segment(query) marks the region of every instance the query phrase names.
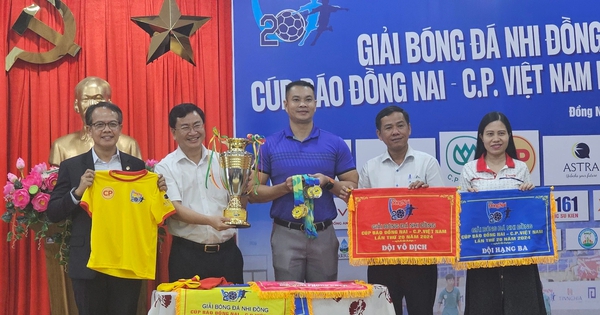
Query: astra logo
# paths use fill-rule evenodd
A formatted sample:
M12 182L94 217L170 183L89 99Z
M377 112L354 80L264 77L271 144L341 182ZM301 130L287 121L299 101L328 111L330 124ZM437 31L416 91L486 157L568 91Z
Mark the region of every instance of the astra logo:
M590 158L589 154L590 150L589 146L585 143L578 143L573 146L572 152L574 156L580 159Z
M446 163L448 167L453 173L458 175L462 170L463 166L468 162L473 159L476 147L477 138L470 136L458 136L449 141L447 145L445 155Z

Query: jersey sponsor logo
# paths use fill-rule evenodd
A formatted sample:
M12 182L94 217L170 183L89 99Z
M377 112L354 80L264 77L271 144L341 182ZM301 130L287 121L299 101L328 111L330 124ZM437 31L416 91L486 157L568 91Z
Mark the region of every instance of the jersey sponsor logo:
M141 203L144 199L144 198L142 194L143 193L137 192L134 190L132 190L130 194L130 198L131 202L136 203Z
M111 187L107 187L102 190L102 197L105 199L112 199L114 196L114 191Z

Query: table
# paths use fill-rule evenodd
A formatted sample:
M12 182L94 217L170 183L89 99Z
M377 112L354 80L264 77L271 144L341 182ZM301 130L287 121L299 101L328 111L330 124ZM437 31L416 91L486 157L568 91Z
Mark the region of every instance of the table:
M387 287L381 285L373 284L373 293L370 297L362 298L316 299L318 298L311 299L313 313L309 314L308 301L304 298L295 298L295 315L391 315L395 315L394 308ZM215 308L216 304L211 303L209 300L214 298L215 291L220 291L219 287L209 290L201 291L196 294L204 295L211 298L203 299L203 307L191 311L195 314L230 315L259 315L268 314L272 314L259 311L266 308L259 305L250 311ZM151 307L147 315L176 315L176 304L177 292L162 292L154 291L152 295ZM256 293L249 290L249 286L245 285L236 287L245 292L245 297L251 298L256 297Z

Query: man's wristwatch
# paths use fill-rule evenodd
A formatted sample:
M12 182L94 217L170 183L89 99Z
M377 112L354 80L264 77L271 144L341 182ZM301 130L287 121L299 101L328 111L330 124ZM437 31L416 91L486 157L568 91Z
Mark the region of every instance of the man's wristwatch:
M334 182L335 182L334 180L328 177L328 182L323 185L323 189L327 190L331 190L334 186Z

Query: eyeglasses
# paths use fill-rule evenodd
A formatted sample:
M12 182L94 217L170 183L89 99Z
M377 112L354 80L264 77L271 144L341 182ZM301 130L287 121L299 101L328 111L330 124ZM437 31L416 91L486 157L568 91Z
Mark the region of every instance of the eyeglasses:
M199 123L196 123L192 126L185 124L180 126L178 129L182 132L187 134L187 133L191 132L192 129L197 132L200 132L202 129L204 124L201 122L197 122Z
M111 130L117 130L120 126L121 124L117 121L111 121L107 123L105 122L97 122L90 125L94 130L104 130L107 125Z

